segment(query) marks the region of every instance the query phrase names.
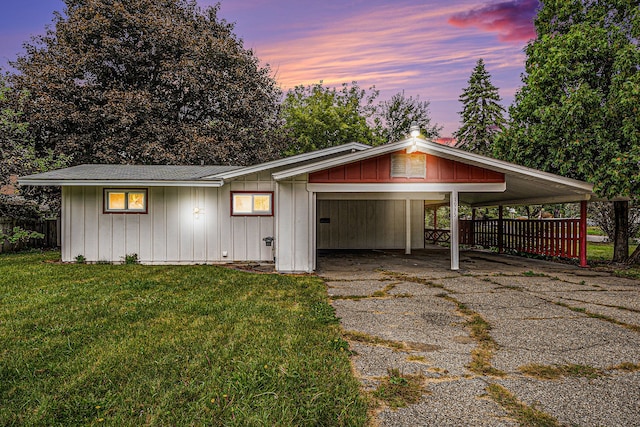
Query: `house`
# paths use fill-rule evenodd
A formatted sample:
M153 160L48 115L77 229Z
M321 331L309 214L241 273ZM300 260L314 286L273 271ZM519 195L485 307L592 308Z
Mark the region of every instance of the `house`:
M135 253L143 264L183 264L240 261L274 261L279 272L310 272L316 269L316 254L319 249L403 249L407 253L424 246L424 208L430 204L449 204L453 218L457 218L459 205L484 206L572 202L589 200L593 196L591 184L493 159L439 144L417 137L411 137L398 142L376 147L352 143L246 167L220 166L82 165L19 178L20 185L62 186L62 260L71 262L80 254L88 261L122 261L125 255ZM459 232L457 222L451 221L451 270L459 269Z

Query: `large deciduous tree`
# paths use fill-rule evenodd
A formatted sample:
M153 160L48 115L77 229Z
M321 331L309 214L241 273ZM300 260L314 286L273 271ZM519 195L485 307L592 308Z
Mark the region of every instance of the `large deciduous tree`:
M281 152L273 134L278 124L277 110L280 92L270 73L233 33L233 26L218 17L218 6L201 10L193 0L65 0L64 14L55 14L53 26L45 34L26 44L26 54L12 64L19 72L11 76L11 83L16 90L26 90L30 96L24 112L38 151L49 149L71 155L73 164L89 162L164 164L248 164L272 158Z
M377 142L374 132L368 122L375 112L374 102L379 93L373 87L369 91L362 89L355 81L351 85L344 83L340 89L327 87L321 82L307 86L301 85L289 91L286 95L282 104L282 116L284 124L284 130L291 142L287 154L303 153L351 142L372 143Z
M406 97L404 92L396 94L389 99L375 104L380 92L373 87L368 90L362 89L356 82L342 84L341 89L324 86L321 82L307 86L301 85L289 91L284 99L281 110L285 133L290 142L288 154L301 153L343 144L350 142L358 142L375 145L401 140L407 136L412 122L417 122L421 129L422 135L430 138L438 136L442 127L431 123L428 101L421 101L416 97Z
M457 147L487 155L492 153L492 145L496 134L503 130L505 124L504 109L500 103L501 99L497 88L491 82L491 76L485 67L483 59L479 59L468 81L468 85L458 99L463 105L463 109L460 113L462 125L455 135L458 141Z
M609 199L636 197L640 188L640 72L640 10L636 0L582 0L570 2L556 0L543 2L535 22L538 37L526 47L527 60L523 86L510 109L510 121L508 129L495 142L495 154L508 160L575 178L594 182L597 193ZM628 254L628 233L624 226L629 203L620 199L614 203L618 220L613 261L624 261Z
M46 171L66 165L67 156L57 156L50 150L46 150L37 155L34 141L29 132L29 124L25 121L22 108L29 94L22 91L17 91L6 85L4 78L0 75L0 185L9 184L15 187L20 196L26 196L31 200L30 204L19 198L0 196L0 215L17 217L24 216L16 212L23 212L23 207L31 204L37 206L47 205L52 209L57 209L58 189L35 187L20 188L14 181L14 177Z
M412 123L417 123L420 128L422 135L427 138L437 138L443 127L431 123L429 105L430 101L420 101L419 97L405 96L404 91L394 95L388 100L379 103L376 115L376 122L377 132L382 142L394 142L405 138L409 132Z

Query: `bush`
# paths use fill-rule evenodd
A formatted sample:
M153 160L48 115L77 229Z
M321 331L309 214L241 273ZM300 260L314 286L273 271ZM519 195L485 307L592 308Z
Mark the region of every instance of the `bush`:
M44 234L34 231L24 229L18 226L14 226L12 230L7 233L0 231L0 242L7 242L13 246L17 245L19 243L27 243L31 239L42 239L45 237Z

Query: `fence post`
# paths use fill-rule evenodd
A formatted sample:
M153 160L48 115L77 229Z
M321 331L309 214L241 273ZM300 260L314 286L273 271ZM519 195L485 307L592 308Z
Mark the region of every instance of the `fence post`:
M475 246L475 236L476 216L476 208L472 208L472 219L469 232L470 242L470 246Z
M503 206L499 204L498 209L498 228L497 232L498 246L498 253L502 253L504 252L503 231Z
M587 201L581 201L580 208L580 222L579 237L580 251L580 267L588 267L587 258Z

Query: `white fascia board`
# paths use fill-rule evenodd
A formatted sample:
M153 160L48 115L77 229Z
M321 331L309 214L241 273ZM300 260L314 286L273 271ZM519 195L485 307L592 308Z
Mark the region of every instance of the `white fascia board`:
M329 155L343 153L341 152L362 151L372 148L370 146L355 142L345 144L315 151L292 156L268 162L250 166L223 173L212 175L211 177L226 179L230 179L263 171L288 165L311 160Z
M530 168L507 162L480 155L459 149L446 146L429 141L419 141L417 146L425 149L425 152L432 154L443 154L448 158L452 160L464 160L477 166L482 167L507 174L511 173L528 176L538 179L555 182L565 186L569 186L577 188L583 191L593 192L593 184Z
M411 138L394 143L382 145L358 152L344 155L339 157L323 160L310 164L278 172L272 174L272 177L277 181L309 173L363 160L391 152L400 150L411 146L413 142Z
M378 192L360 193L348 193L317 193L317 200L410 200L433 201L437 202L445 200L446 197L446 193L407 192L397 192L392 193L388 192L384 193Z
M396 193L400 192L411 193L437 193L441 192L448 193L452 191L465 192L504 192L506 189L506 183L463 183L459 184L451 183L334 183L319 183L317 184L307 183L307 191L318 193L354 193L358 192L369 193Z
M475 208L482 207L492 207L502 205L516 206L533 205L541 204L572 203L583 201L589 201L592 199L590 194L578 194L580 195L558 196L543 198L517 199L503 200L491 202L477 203L471 204L470 206Z
M26 179L22 179L18 181L20 185L43 186L90 186L113 187L220 187L225 183L221 180L193 181L155 181L129 180L125 181L115 180L111 181L97 180L44 180L36 179L32 180Z

